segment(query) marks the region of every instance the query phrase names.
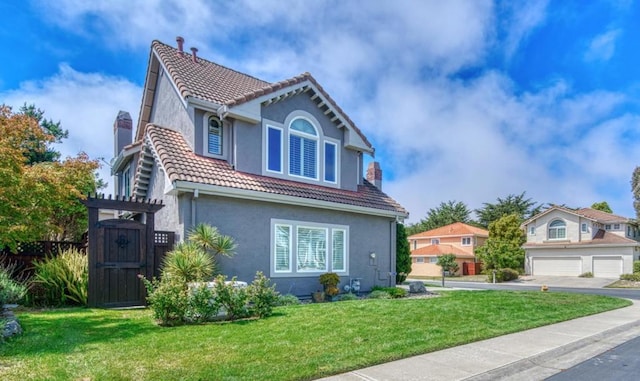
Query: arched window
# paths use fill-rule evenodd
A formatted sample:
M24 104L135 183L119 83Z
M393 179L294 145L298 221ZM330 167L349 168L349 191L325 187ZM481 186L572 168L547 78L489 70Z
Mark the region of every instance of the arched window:
M565 239L566 237L566 225L564 221L559 220L555 220L549 224L548 235L548 239Z
M222 148L223 144L223 126L221 121L215 116L208 117L208 153L215 155L222 155L223 153Z
M308 120L301 118L296 118L291 123L289 127L289 174L313 179L317 179L318 165L318 134L315 127Z

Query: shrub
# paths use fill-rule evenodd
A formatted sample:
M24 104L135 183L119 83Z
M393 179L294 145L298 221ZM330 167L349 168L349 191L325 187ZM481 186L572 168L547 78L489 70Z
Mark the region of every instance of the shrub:
M391 295L387 292L382 290L372 290L370 294L366 297L368 298L371 299L391 299Z
M74 248L62 251L57 257L49 257L41 261L34 261L33 265L35 270L32 281L38 285L34 289L40 287L42 291L43 303L49 305L79 304L77 305L87 306L88 290L88 260L86 255Z
M329 296L334 296L340 293L337 287L340 281L340 277L335 273L329 272L323 274L319 276L319 282L323 285L325 293Z
M406 296L407 294L407 290L403 288L397 287L390 287L374 286L371 291L383 291L387 293L392 298L402 298Z
M640 260L638 261L634 261L633 264L633 273L640 273Z
M201 282L211 277L214 271L214 261L212 256L204 250L198 244L191 242L183 242L176 245L174 249L168 253L163 262L162 270L163 276L177 277L184 283L197 282Z
M620 276L620 280L624 280L631 281L640 282L640 273L635 273L631 274L623 274Z
M234 276L229 283L226 282L226 276L220 275L214 279L215 287L215 294L219 304L226 311L228 320L233 320L243 318L249 316L249 311L247 307L249 296L246 288L238 287L234 284L238 279Z
M249 312L252 316L256 316L262 318L272 315L273 309L276 305L278 300L279 294L275 289L275 285L271 285L269 280L262 272L258 271L253 282L249 285L247 290L250 306Z
M594 277L592 272L586 272L584 273L579 275L579 277L588 278L592 278Z
M519 275L518 271L512 269L506 268L501 269L497 269L495 275L495 281L498 283L518 279ZM486 270L485 273L487 276L487 282L492 283L493 281L493 270Z
M140 277L144 284L147 291L147 301L150 308L152 309L154 318L163 326L171 326L178 325L184 322L190 306L189 293L186 284L177 278L166 277L159 280L155 278L150 281L140 275Z
M188 297L189 297L188 309L185 317L187 321L202 322L213 320L218 314L220 310L220 305L215 296L214 291L209 288L206 284L199 284L201 285L196 285L190 288Z
M287 294L283 295L279 295L277 302L276 300L276 305L279 306L296 305L301 303L298 297L292 294Z
M358 296L352 293L346 293L339 296L339 301L344 301L357 300L359 299Z
M4 304L11 303L17 303L21 301L26 294L27 290L26 286L14 280L11 275L10 269L4 267L0 267L0 311Z

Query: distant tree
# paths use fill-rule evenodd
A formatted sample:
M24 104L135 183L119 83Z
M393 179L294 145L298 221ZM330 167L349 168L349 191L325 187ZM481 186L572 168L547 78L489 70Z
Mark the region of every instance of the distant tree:
M457 262L456 263L456 258L455 254L446 254L439 256L436 264L441 267L443 271L449 272L449 274L453 274L459 270L459 266Z
M606 201L601 201L603 202L597 202L593 204L592 204L591 208L597 210L602 211L608 213L613 213L612 209L610 207Z
M465 203L451 200L447 202L443 202L437 207L429 210L425 219L421 220L417 227L418 231L412 234L437 228L457 222L461 222L466 223L470 222L470 210Z
M634 199L634 208L636 212L636 218L640 220L640 167L636 167L632 174L631 184L631 188Z
M59 121L54 123L51 119L44 119L44 111L38 108L33 104L28 105L25 103L19 110L19 114L35 119L39 125L42 132L52 138L44 141L37 136L31 136L29 139L33 148L24 153L28 160L26 164L32 164L44 162L51 162L59 160L61 155L51 147L51 143L59 143L64 139L68 138L68 131L61 128Z
M524 269L525 252L521 246L526 242L525 232L520 227L522 220L520 216L516 213L504 216L489 225L489 235L486 243L476 249L476 253L486 270L508 268L516 270Z
M539 213L542 209L542 205L538 205L530 198L525 198L526 191L519 195L509 194L505 199L497 198L497 203L483 203L483 207L476 210L475 211L478 218L478 223L484 227L488 227L493 222L506 215L516 214L522 222L523 221Z
M410 248L405 229L403 224L397 223L396 225L397 229L396 240L396 284L401 284L406 279L408 275L411 271L411 265Z

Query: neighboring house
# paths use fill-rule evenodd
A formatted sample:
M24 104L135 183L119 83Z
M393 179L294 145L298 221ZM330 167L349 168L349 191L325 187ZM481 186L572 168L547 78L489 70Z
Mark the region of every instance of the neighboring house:
M616 278L625 273L632 273L634 260L640 259L639 246L640 234L636 226L630 219L620 216L588 208L574 210L558 206L554 206L522 223L527 235L527 241L523 246L526 252L525 271L532 275L548 275L577 276L590 271L595 277Z
M115 124L115 157L112 162L112 173L115 177L116 193L137 198L162 200L165 205L154 217L157 230L175 231L181 241L197 223L208 223L236 239L237 253L233 258L219 258L221 272L250 282L258 270L271 278L280 292L306 295L321 288L317 277L332 270L341 276L341 287L358 277L363 292L376 285L394 285L396 224L408 216L407 211L381 190L382 174L378 163L372 161L363 180L364 154L373 156L374 148L356 125L308 72L276 83L269 83L198 57L196 48L189 54L182 50L183 40L179 37L177 49L157 41L152 42L137 130L132 140L132 120L125 111L119 114Z
M487 230L458 222L449 225L412 235L408 237L411 249L412 269L410 276L441 276L441 267L436 265L439 256L446 254L455 254L459 269L459 274L472 275L479 273L476 263L475 248L484 244L489 235Z

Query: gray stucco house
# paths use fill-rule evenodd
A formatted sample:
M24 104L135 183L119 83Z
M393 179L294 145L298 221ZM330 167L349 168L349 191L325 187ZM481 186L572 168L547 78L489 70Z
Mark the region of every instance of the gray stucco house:
M306 295L321 288L317 276L331 270L341 276L341 287L358 278L363 292L375 285L393 285L395 278L396 222L407 218L408 212L380 189L382 182L379 164L372 162L364 179L363 153L373 156L375 150L362 132L308 72L273 84L198 57L196 48L190 54L182 50L183 40L179 37L177 49L157 41L152 42L138 124L135 135L129 113L119 112L114 128L115 154L112 165L117 195L162 200L165 205L155 216L156 229L172 231L182 240L192 227L203 222L217 227L221 233L234 237L238 245L234 258L220 258L220 266L224 274L249 282L258 270L271 278L279 292Z

